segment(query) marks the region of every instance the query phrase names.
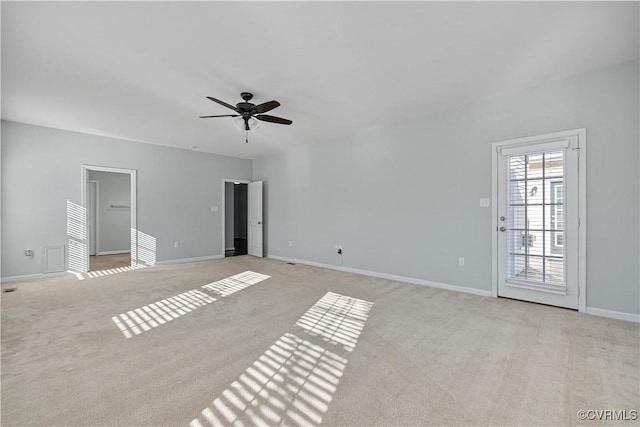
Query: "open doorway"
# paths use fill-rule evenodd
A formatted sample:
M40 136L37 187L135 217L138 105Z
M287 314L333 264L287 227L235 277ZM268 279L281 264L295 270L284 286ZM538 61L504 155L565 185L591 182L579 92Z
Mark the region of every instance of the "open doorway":
M131 250L137 247L134 230L136 214L135 209L135 171L124 169L83 165L84 205L86 210L87 238L86 262L87 272L91 272L118 269L124 267L134 266L135 257Z
M243 255L247 255L248 245L248 183L239 181L224 181L224 249L225 257Z

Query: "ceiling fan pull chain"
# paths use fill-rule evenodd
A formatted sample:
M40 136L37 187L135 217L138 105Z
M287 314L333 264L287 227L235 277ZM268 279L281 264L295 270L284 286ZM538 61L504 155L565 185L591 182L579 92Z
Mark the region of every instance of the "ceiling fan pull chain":
M248 131L245 130L245 142L248 143Z

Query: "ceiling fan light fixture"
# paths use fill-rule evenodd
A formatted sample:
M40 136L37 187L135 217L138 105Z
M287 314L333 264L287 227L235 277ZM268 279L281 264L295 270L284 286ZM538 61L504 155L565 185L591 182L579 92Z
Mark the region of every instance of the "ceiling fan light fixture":
M250 131L255 131L259 129L259 121L252 117L248 119L248 123ZM245 123L243 118L237 118L234 122L235 127L242 132L246 131L245 130Z

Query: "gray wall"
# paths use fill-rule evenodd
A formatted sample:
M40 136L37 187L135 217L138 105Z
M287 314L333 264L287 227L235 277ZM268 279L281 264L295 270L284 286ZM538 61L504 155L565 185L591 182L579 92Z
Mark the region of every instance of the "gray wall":
M89 179L94 180L99 182L99 202L97 208L99 213L98 238L97 253L121 251L130 251L131 234L130 230L131 226L131 210L110 207L113 205L124 206L131 206L130 174L93 171L89 171Z
M265 180L265 229L268 254L330 264L336 264L335 244L344 245L343 266L486 290L491 290L491 209L479 208L479 198L491 195L491 142L583 127L587 130L588 243L587 248L587 307L639 314L639 199L638 62L633 62L551 83L508 96L499 97L426 117L403 121L393 128L371 128L360 131L357 137L347 141L328 141L323 145L306 146L254 162L253 180ZM466 257L466 266L457 266L458 257Z
M211 206L222 206L222 179L231 177L250 180L252 166L251 161L159 146L2 121L2 277L42 273L42 250L43 246L67 244L67 201L81 205L81 166L85 164L133 169L137 169L138 230L155 238L153 256L158 261L222 255L222 216L220 212L211 212ZM34 249L36 256L31 260L24 259L22 251L27 248ZM173 241L179 241L179 246L174 248Z
M234 248L234 236L235 232L234 223L234 211L235 207L234 198L234 186L235 186L233 182L225 182L225 248Z

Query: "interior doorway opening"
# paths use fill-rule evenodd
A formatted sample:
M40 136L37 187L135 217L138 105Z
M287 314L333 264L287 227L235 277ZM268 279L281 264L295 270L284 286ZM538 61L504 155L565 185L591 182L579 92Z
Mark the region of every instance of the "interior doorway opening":
M83 204L86 214L86 272L108 271L125 267L135 267L137 240L137 233L133 232L136 228L136 208L135 201L136 175L134 170L97 166L83 165Z
M244 255L248 254L248 183L237 181L225 181L224 186L224 205L225 217L224 226L224 251L225 257Z

